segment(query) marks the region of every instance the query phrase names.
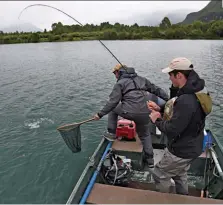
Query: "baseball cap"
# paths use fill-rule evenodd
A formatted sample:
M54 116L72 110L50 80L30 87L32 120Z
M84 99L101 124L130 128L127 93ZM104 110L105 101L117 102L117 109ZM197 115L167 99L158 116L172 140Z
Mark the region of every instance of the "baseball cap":
M128 67L126 65L122 64L117 64L112 70L113 74L115 71L119 71L122 67Z
M191 66L192 64L190 60L184 57L180 57L173 59L170 63L168 67L163 69L162 70L163 73L168 73L174 70L192 70L193 68L193 66Z

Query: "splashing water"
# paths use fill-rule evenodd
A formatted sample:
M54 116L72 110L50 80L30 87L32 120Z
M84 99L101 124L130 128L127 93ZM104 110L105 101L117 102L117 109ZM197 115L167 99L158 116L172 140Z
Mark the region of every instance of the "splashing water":
M54 121L50 119L46 118L39 118L41 119L37 119L29 120L24 122L25 127L29 127L29 129L36 129L40 127L42 123L47 123L54 124Z

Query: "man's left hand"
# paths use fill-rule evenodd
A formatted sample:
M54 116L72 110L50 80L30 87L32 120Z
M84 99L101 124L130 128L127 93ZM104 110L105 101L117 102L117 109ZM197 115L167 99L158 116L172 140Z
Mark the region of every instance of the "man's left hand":
M99 120L101 118L97 115L99 114L95 114L94 116L94 120Z
M153 123L155 123L155 121L159 118L161 118L161 114L159 112L152 110L151 114L149 116Z
M148 101L147 104L148 109L156 111L160 111L160 108L156 103L152 101Z

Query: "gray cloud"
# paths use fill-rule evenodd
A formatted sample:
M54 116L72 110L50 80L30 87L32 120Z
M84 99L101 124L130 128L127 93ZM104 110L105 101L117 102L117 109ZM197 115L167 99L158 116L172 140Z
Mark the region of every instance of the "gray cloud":
M206 1L141 1L0 1L0 28L2 27L21 22L28 22L42 29L46 28L49 29L52 23L61 21L64 24L74 24L74 21L63 14L49 8L41 7L34 7L30 8L24 12L22 16L20 21L18 21L18 16L21 10L27 6L31 4L39 3L46 4L56 7L66 12L84 24L89 23L98 24L102 22L108 21L112 23L119 22L130 18L133 24L134 16L144 15L146 14L150 15L154 12L162 11L167 12L177 10L188 9L192 11L196 11L201 9L209 3Z

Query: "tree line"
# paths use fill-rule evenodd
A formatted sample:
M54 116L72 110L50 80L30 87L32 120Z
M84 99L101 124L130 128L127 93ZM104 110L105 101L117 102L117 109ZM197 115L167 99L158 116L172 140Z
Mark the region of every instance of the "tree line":
M116 23L113 25L108 22L104 22L99 25L87 24L83 26L77 25L64 25L60 22L52 24L51 29L53 30L47 31L46 29L42 32L24 32L4 33L0 30L0 44L28 43L49 42L75 41L86 40L132 40L163 39L223 39L223 20L219 20L213 21L207 23L199 21L196 21L191 24L171 24L170 20L166 16L158 26L140 26L136 23L132 25L127 25Z

